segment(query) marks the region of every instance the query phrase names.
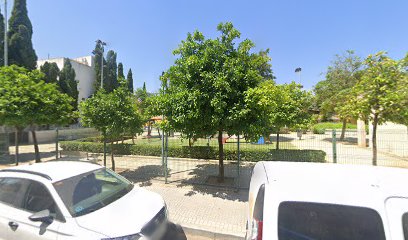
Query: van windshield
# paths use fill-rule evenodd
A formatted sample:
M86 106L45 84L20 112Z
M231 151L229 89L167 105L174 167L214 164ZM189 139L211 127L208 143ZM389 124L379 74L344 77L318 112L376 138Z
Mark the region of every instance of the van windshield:
M346 240L358 239L361 240L385 240L385 234L382 220L379 214L374 210L369 208L341 205L303 202L284 202L279 205L278 222L278 232L279 240L310 240L317 239Z
M78 217L97 210L117 200L129 192L134 186L127 180L119 175L108 169L103 168L94 171L79 175L53 183L56 190L70 213L74 217Z

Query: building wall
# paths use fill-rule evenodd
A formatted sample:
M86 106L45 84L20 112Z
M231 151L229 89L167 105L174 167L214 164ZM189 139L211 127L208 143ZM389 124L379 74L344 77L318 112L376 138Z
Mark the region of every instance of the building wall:
M393 122L385 122L387 123L377 126L377 148L379 152L390 153L402 157L408 157L408 127L404 125L392 123ZM370 122L370 147L372 147L372 135L371 137L372 129L372 125Z
M76 74L76 79L78 82L78 92L79 90L78 102L79 102L91 96L94 92L94 83L96 78L93 61L93 56L86 56L74 59L70 59L71 64ZM63 68L64 62L64 58L55 58L53 59L41 60L37 61L38 70L45 62L56 63L60 70Z

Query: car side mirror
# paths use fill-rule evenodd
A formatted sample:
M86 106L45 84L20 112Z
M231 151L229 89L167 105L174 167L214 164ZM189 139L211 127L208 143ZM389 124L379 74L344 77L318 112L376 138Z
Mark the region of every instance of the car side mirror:
M45 223L50 224L52 223L54 218L51 214L51 213L48 209L37 212L33 214L34 215L29 216L29 219L34 222L41 222Z

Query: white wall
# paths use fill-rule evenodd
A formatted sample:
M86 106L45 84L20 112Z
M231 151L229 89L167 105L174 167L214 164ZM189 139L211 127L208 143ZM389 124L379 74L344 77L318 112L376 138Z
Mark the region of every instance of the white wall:
M379 152L391 153L392 154L403 157L408 157L408 127L404 125L392 123L393 122L387 122L377 127L377 148ZM372 124L370 121L370 147L372 147Z
M95 72L93 66L93 56L87 56L85 57L81 57L74 60L70 59L71 64L76 74L76 79L78 82L78 92L79 90L78 102L83 101L81 100L87 98L94 93L94 84L96 77ZM64 58L55 58L53 59L41 60L37 61L38 70L45 62L56 63L60 70L63 68L64 62Z

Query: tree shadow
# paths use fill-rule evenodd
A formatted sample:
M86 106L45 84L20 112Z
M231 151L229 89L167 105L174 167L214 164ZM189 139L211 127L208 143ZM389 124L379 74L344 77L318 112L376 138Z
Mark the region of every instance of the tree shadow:
M358 140L357 137L346 137L342 140L341 140L338 138L336 138L336 142L339 143L346 145L356 145L358 144ZM333 139L331 138L324 138L323 141L332 143ZM369 144L369 139L366 139L366 146L370 145Z
M121 175L134 183L138 183L140 187L153 185L152 184L151 180L156 179L163 177L163 174L164 170L162 166L158 165L145 165L139 167L135 169L122 169L118 168L117 170Z
M253 165L243 165L240 169L240 175L238 179L238 167L236 163L228 163L224 164L226 179L232 179L232 182L219 182L209 181L209 179L218 175L218 164L213 164L209 163L207 164L200 164L181 179L174 182L178 182L177 187L190 187L193 189L187 193L186 196L191 196L199 193L202 194L209 194L215 197L230 200L244 202L248 202L248 192L251 170L252 172ZM170 176L170 181L175 176Z
M18 155L19 159L19 163L25 163L33 161L35 161L35 153L33 152L31 153L19 153ZM3 161L1 161L1 163L6 164L14 164L15 162L15 154L14 153L12 154L8 154L10 155L3 157L6 159ZM55 157L55 153L56 154L53 150L52 152L40 152L40 155L41 159L49 158L51 157Z

